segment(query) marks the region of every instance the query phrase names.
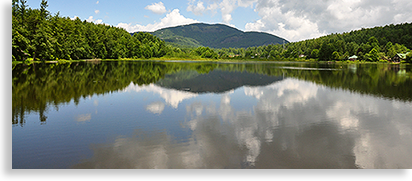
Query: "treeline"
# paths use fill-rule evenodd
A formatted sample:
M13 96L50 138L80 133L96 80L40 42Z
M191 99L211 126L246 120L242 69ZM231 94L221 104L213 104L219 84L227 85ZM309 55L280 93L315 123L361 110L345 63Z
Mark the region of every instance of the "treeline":
M282 44L243 48L230 48L212 49L203 47L193 48L173 48L174 52L168 52L168 57L188 57L199 56L203 58L228 59L244 59L279 60L297 60L295 59L328 61L333 60L347 60L355 55L357 60L370 61L374 62L381 61L394 61L394 57L399 53L404 54L410 52L412 48L412 23L403 23L405 24L391 25L353 31L348 33L334 34L329 35L319 38L290 43L283 45ZM409 53L404 61L412 63L412 53Z
M148 33L139 32L132 35L123 29L111 26L82 21L78 18L73 20L67 17L60 17L58 12L54 17L47 9L47 0L41 0L40 9L32 9L27 6L25 0L12 0L12 60L56 60L63 59L67 60L88 59L118 59L122 58L143 59L155 58L174 59L250 59L277 60L290 60L303 59L328 61L333 60L345 60L354 55L360 60L371 61L392 61L396 54L409 52L412 47L412 23L408 23L365 29L339 34L334 34L314 39L280 45L281 44L243 48L232 48L212 49L207 47L187 48L179 48L168 45L162 40ZM408 62L412 62L411 52L404 60Z
M82 21L78 18L73 20L67 17L60 17L58 12L53 17L47 9L48 5L46 0L41 1L40 9L32 9L27 6L25 0L12 0L12 59L20 61L27 59L40 60L56 60L61 59L70 60L99 58L106 59L131 58L142 58L161 57L165 55L168 50L164 42L158 38L148 33L138 33L133 36L123 29L118 28L101 24L96 24L86 21Z
M403 23L405 24L389 25L382 27L378 27L353 31L349 32L349 33L335 34L328 35L320 38L302 41L291 44L287 52L292 56L296 56L296 54L304 55L311 58L316 58L322 60L344 60L351 56L356 55L361 60L373 61L386 60L391 60L398 53L408 53L412 47L412 23Z
M318 38L285 44L285 46L281 45L272 45L255 47L251 47L244 49L232 49L234 48L216 50L221 58L233 57L234 58L250 58L276 60L289 59L296 59L300 58L307 59L321 60L325 61L330 60L346 60L351 56L356 55L358 60L373 61L393 61L393 57L398 53L408 53L412 47L412 23L403 23L405 24L389 25L382 27L378 27L353 31L347 33L333 34ZM412 62L412 54L408 54L406 61Z

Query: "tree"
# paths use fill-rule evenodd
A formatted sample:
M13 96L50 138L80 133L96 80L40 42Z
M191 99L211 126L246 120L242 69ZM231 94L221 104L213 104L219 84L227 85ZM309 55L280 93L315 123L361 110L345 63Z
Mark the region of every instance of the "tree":
M29 39L25 36L26 32L26 29L19 25L19 21L18 18L13 16L12 23L13 23L12 34L12 59L13 61L18 60L24 60L29 56L27 50L28 47L30 43Z
M386 54L389 58L393 58L397 53L398 52L394 49L396 48L392 46L387 50Z
M311 53L311 58L318 58L319 54L319 50L317 49L313 49Z
M40 15L42 19L46 19L46 18L49 14L50 13L46 10L48 6L48 2L46 0L42 0L40 6L41 7L40 10Z
M319 51L319 59L323 60L327 60L331 59L331 54L332 56L333 50L331 44L326 43L325 41L324 44L323 42Z
M339 60L340 58L340 56L338 52L336 51L335 50L332 54L332 59L335 60Z
M374 48L366 55L369 61L371 61L375 62L379 61L379 51Z
M385 53L387 53L393 46L392 42L388 42L385 46Z
M346 50L350 56L351 56L355 54L356 54L356 50L360 47L359 46L356 42L351 42L346 45Z
M19 12L18 12L20 8L19 0L12 0L12 16L17 16Z
M20 0L20 5L16 3L17 4L15 4L18 9L21 12L19 12L21 20L22 20L22 24L25 20L26 12L27 9L25 8L29 6L26 5L27 1L25 0Z
M250 47L246 49L245 54L245 58L251 58L253 55L253 53L251 49L250 48Z
M368 41L368 45L369 44L374 47L374 46L379 45L379 41L377 40L378 39L373 36L371 36Z
M269 52L270 58L275 59L280 59L280 55L278 51L276 50L272 50Z
M412 52L409 52L406 57L405 61L408 63L412 63Z
M73 20L67 17L59 17L59 13L52 17L47 9L49 3L45 0L42 0L39 9L35 9L27 8L26 1L22 0L12 0L12 60L23 60L30 55L35 60L74 59L97 58L139 58L144 56L147 58L164 56L167 52L172 50L166 47L165 42L154 36L148 33L137 33L132 37L125 29L82 21L78 18Z
M68 17L59 17L58 13L52 17L47 9L49 4L46 0L42 0L39 9L30 9L25 0L12 0L12 60L25 60L28 56L36 60L67 59L106 58L146 58L167 56L217 58L227 58L235 56L241 58L258 57L268 59L296 58L302 54L321 60L335 60L356 54L361 60L377 61L381 57L392 57L399 53L407 53L412 46L412 37L410 33L412 29L412 23L407 23L354 31L349 33L333 34L314 39L280 45L281 44L243 48L233 48L217 50L206 47L186 48L179 51L170 44L148 33L141 32L130 35L125 29L83 21L78 18L73 20Z

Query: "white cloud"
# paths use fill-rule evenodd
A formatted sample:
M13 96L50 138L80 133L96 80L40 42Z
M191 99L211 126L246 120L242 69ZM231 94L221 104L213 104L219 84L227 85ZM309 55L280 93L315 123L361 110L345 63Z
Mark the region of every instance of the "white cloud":
M285 38L290 41L299 41L318 37L333 33L349 32L356 29L408 22L412 22L412 1L408 0L320 0L312 1L290 0L189 0L188 5L186 10L196 15L202 15L210 11L214 14L218 10L220 10L223 24L229 24L234 19L233 14L234 10L240 7L247 8L255 8L254 11L258 13L260 19L245 24L245 31L256 31L267 32Z
M229 25L232 19L232 13L236 8L241 7L253 7L254 3L258 1L256 0L205 0L203 1L189 0L188 6L186 10L192 12L196 15L202 15L208 11L212 12L212 16L216 13L217 9L220 9L221 14L222 18L222 22ZM205 8L205 4L207 4L207 8ZM204 1L207 1L207 3L204 3Z
M145 25L138 25L140 24L132 25L130 22L129 24L125 23L120 23L116 26L122 28L129 32L144 31L154 31L162 28L182 25L200 22L198 21L193 19L187 18L180 14L179 10L178 9L174 9L173 11L169 13L158 23L151 24Z
M383 0L374 1L370 0L334 0L312 1L290 0L257 0L255 11L262 18L254 22L248 23L244 26L247 31L265 31L285 38L291 41L297 41L319 37L327 34L345 32L366 27L383 26L389 24L394 24L412 21L412 11L408 11L412 8L412 2L409 0L393 0L389 1ZM244 4L253 3L252 1L245 1ZM242 3L238 2L239 6Z
M245 25L245 29L251 31L257 31L263 29L265 29L265 23L263 23L261 19L259 20L258 20L252 23L248 23Z
M220 95L221 99L209 99L211 94L201 95L192 101L186 101L186 116L183 120L179 118L170 120L180 124L184 132L186 128L191 130L189 135L176 141L175 137L166 131L150 131L150 136L121 136L113 142L100 145L93 146L94 156L85 163L77 166L89 166L93 168L116 168L120 167L141 168L235 168L253 166L257 168L313 168L317 166L332 168L411 168L412 160L408 159L412 148L412 127L408 118L412 116L411 110L412 106L411 102L384 99L369 95L346 90L329 88L310 82L289 78L266 86L254 87L245 87ZM153 84L145 86L138 86L130 85L125 91L145 91L158 93L162 95L173 95L176 90L168 89ZM234 101L243 99L241 92L246 96L252 96L257 98L256 104L238 107L231 103L231 97ZM146 107L156 111L162 110L162 102L153 103ZM79 116L79 121L90 120L90 116L86 114ZM146 134L140 130L136 131L141 135Z
M147 110L155 114L161 114L165 107L165 104L161 102L155 102L153 103L152 103L147 106L146 105L146 110Z
M221 13L222 13L222 20L224 23L228 23L232 20L232 16L231 13L237 8L236 1L237 0L223 0L219 5Z
M202 15L210 11L213 16L215 14L217 9L219 8L219 4L213 1L213 3L208 2L207 5L208 3L207 7L205 7L205 3L199 0L196 4L196 0L189 0L188 6L186 9L187 11L192 12L196 15Z
M219 6L217 3L212 3L214 4L209 4L206 10L208 10L214 12L216 11L217 8L218 10Z
M75 17L69 19L74 20L80 17L76 16L73 16Z
M194 5L190 3L186 10L189 11L193 12L196 15L202 15L206 9L203 5L203 2L199 1L198 1L196 5Z
M97 1L96 4L99 4L99 1Z
M93 11L96 13L94 14L99 14L101 12L98 10Z
M259 1L256 7L255 12L256 10L261 18L255 22L245 24L245 31L263 31L274 34L281 37L285 38L290 41L295 41L305 39L309 37L318 37L326 34L324 32L320 32L317 25L304 17L297 16L294 11L288 11L284 12L280 3L275 1Z
M186 99L189 99L197 96L197 94L189 92L175 90L171 90L158 86L154 84L140 86L138 85L134 85L132 82L129 86L124 89L125 92L132 92L130 91L138 92L143 91L152 92L160 95L165 101L168 104L174 108L178 108L179 103ZM151 106L151 108L147 110L154 110L154 106ZM157 107L161 108L161 105Z
M166 9L163 3L161 2L157 3L154 3L145 7L145 9L152 11L154 13L158 14L162 14L166 12Z
M85 20L88 22L92 22L96 24L102 24L103 22L103 20L99 19L96 20L92 17L94 16L89 16L89 18Z
M252 5L258 1L259 0L238 0L238 5L242 7L250 7L248 6L252 7L254 6Z
M363 26L363 21L368 21L368 18L378 16L380 11L385 8L369 8L370 12L358 7L363 2L360 0L347 0L341 1L329 0L324 3L316 2L312 3L306 2L291 2L283 0L223 0L219 1L211 0L189 0L186 10L197 15L202 15L210 10L213 14L219 8L222 18L222 23L235 27L235 26L229 23L233 20L232 12L239 7L255 7L255 11L262 17L254 22L247 23L245 26L245 31L261 31L271 33L289 40L290 41L296 41L323 36L332 32L341 31L350 31L355 27L359 28ZM161 28L199 22L196 20L187 18L180 14L179 9L175 9L169 13L159 22L145 25L126 23L120 23L116 26L124 28L129 32L142 31L154 31ZM149 5L145 8L155 13L160 14L165 13L166 9L161 1L160 2ZM397 14L392 18L401 21L410 17L404 14ZM360 19L362 23L352 23L353 19ZM328 21L336 19L338 21ZM351 24L351 27L347 27Z
M92 120L91 119L91 114L89 113L87 114L81 114L77 116L76 116L75 120L78 122L83 122Z

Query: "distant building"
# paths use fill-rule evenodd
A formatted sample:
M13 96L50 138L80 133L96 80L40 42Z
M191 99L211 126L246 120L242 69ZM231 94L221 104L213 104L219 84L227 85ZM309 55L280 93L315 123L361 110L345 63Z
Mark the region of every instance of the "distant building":
M307 56L302 54L298 56L300 57L298 58L303 58Z
M238 57L240 55L238 54L232 54L228 56L231 58Z
M392 58L393 62L400 62L402 60L406 59L406 56L411 52L408 52L404 54L400 53L397 54Z
M349 56L348 60L353 61L358 59L359 58L355 55L354 55L350 57Z

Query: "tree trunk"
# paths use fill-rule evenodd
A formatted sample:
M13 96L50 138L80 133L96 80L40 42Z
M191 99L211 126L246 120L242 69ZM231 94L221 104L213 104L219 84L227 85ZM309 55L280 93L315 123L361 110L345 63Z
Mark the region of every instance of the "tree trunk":
M36 56L36 52L34 52L33 55L33 61L35 61Z

